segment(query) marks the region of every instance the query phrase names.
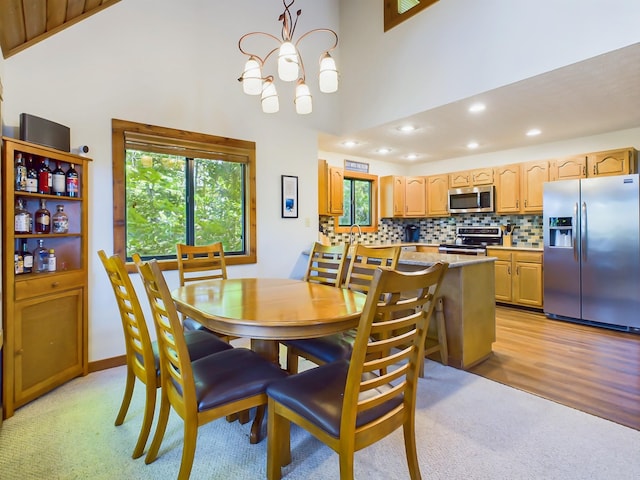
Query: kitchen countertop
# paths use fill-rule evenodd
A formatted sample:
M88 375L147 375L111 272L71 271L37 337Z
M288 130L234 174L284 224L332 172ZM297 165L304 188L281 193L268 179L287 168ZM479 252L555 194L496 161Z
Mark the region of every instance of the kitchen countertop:
M450 254L428 253L409 251L402 251L399 260L399 265L430 266L439 261L441 261L449 263L449 268L456 268L476 264L489 262L493 262L497 259L494 257L479 255L462 255Z

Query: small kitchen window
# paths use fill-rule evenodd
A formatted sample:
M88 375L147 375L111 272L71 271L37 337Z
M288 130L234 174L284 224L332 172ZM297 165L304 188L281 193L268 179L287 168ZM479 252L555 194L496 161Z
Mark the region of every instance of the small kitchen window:
M348 233L351 225L358 224L363 232L376 232L378 229L378 206L377 202L378 192L378 177L374 175L350 171L345 171L343 183L343 215L336 216L335 229L336 233Z

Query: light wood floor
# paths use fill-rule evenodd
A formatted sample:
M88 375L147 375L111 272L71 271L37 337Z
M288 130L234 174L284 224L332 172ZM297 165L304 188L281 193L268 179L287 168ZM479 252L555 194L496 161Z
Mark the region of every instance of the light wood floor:
M640 335L548 319L542 314L498 305L496 341L493 346L493 354L489 359L472 368L470 372L615 422L640 430Z

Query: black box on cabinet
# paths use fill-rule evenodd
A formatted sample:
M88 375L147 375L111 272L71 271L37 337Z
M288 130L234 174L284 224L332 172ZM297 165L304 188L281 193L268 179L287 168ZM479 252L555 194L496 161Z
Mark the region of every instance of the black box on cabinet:
M63 151L70 152L70 131L69 127L29 114L20 113L20 139L29 142L54 148Z

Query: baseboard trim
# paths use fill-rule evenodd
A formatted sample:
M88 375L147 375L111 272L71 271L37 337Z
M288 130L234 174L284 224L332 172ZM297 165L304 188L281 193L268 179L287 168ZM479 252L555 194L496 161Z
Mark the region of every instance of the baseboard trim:
M89 373L91 373L116 367L126 365L126 355L121 355L121 356L109 358L101 360L94 362L89 362Z

